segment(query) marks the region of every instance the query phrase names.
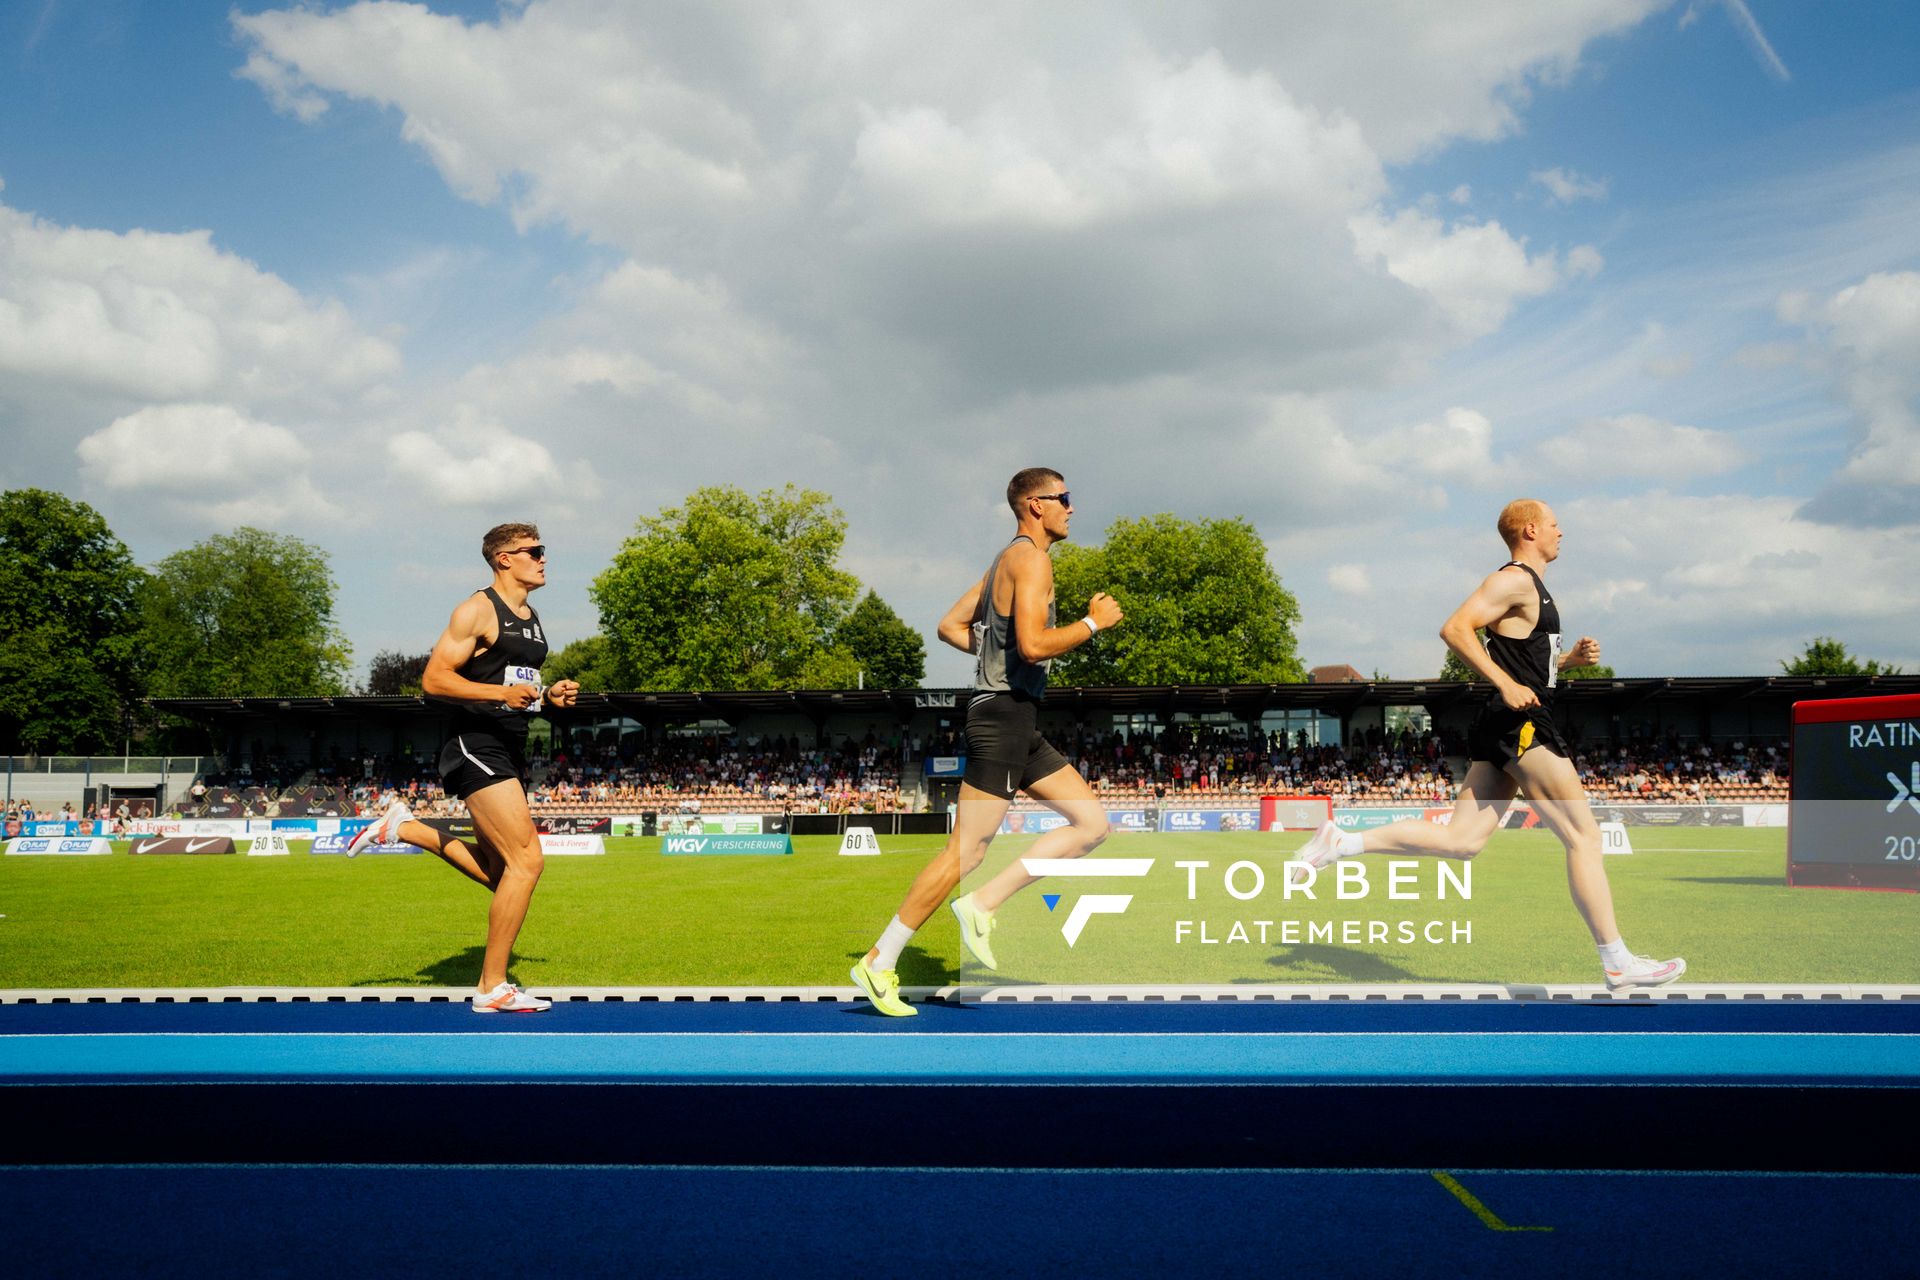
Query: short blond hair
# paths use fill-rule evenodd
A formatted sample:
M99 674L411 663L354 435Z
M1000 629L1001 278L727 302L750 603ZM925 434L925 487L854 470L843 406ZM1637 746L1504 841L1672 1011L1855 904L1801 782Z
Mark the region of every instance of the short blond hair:
M541 535L536 525L529 523L503 523L492 528L484 535L482 544L483 558L490 568L497 568L493 561L496 555L514 541L523 538L539 539Z
M1510 502L1503 508L1497 523L1497 529L1509 550L1518 549L1528 525L1538 523L1545 515L1547 508L1542 500L1523 498Z

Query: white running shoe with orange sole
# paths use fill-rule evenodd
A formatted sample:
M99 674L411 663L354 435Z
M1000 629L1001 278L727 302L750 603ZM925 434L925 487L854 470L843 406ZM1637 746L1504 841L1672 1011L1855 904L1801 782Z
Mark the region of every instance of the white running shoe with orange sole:
M1328 821L1321 825L1307 843L1288 864L1289 883L1300 884L1308 878L1293 871L1295 865L1304 864L1318 870L1336 860L1337 841L1342 832L1334 822Z
M487 993L476 993L472 998L473 1011L479 1013L507 1013L542 1012L550 1009L552 1002L531 996L510 982L503 982Z
M346 849L346 857L353 858L373 844L399 843L398 832L401 825L414 818L405 803L397 799L390 804L381 817L357 833Z
M1677 958L1661 961L1635 955L1623 970L1605 969L1606 983L1611 991L1629 987L1655 987L1665 985L1683 976L1687 968L1684 959Z

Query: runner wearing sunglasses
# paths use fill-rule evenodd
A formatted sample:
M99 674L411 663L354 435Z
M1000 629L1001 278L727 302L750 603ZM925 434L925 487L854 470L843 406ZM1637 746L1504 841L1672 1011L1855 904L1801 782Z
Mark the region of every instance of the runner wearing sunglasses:
M453 708L450 735L438 760L446 791L466 802L477 836L471 846L419 821L397 800L349 845L349 857L376 843L404 842L429 850L492 892L483 965L472 1005L476 1012L539 1012L550 1006L509 982L510 954L543 868L543 855L526 796L525 746L531 716L548 706L567 709L577 701L578 685L573 680L542 687L539 669L549 650L538 615L529 602L530 593L545 585L545 550L536 525L515 523L496 526L483 537L482 554L494 573L492 584L459 604L431 653L422 680L424 694Z
M1051 545L1066 540L1073 507L1063 476L1049 468L1028 468L1012 477L1005 496L1017 519L1016 536L938 625L941 640L979 658L966 718L967 761L953 829L943 850L923 869L876 945L851 968L850 977L877 1010L892 1016L913 1016L917 1011L900 998L896 962L906 943L980 863L1020 789L1065 817L1069 824L1043 834L1024 855L1036 858L1078 858L1101 844L1109 830L1105 809L1080 773L1039 733L1037 721L1050 661L1122 621L1122 608L1106 592L1092 595L1086 617L1056 627ZM952 903L966 951L990 971L998 966L989 941L999 906L1034 880L1017 859L987 883Z

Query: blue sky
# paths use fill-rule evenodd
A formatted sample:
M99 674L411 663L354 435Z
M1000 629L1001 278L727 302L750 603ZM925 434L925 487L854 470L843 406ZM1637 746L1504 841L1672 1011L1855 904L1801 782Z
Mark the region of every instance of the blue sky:
M283 6L28 0L0 8L0 475L86 498L146 561L243 520L299 534L333 555L342 621L363 663L381 648L423 649L478 570L477 534L498 519L538 519L556 551L541 607L561 639L595 626L585 587L638 519L705 483L804 484L831 492L850 517L848 564L926 633L1006 534L996 491L1020 465L1059 466L1079 496L1077 537L1151 511L1252 520L1303 606L1302 657L1415 678L1438 669L1438 622L1500 557L1491 519L1507 496L1546 497L1569 532L1555 575L1567 618L1628 675L1766 672L1817 634L1920 668L1920 295L1919 11L1907 4L1079 5L390 4ZM967 660L933 649L930 682L963 683Z

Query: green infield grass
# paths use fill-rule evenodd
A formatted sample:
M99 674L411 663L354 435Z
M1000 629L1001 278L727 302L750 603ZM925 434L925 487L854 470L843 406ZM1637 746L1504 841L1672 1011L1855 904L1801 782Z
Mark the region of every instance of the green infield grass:
M1124 879L1051 878L1009 901L993 936L1000 972L963 964L952 915L937 914L901 958L902 983L1585 982L1599 978L1594 950L1569 901L1560 846L1545 832L1501 832L1471 868L1471 900L1439 895L1435 861L1419 860L1410 874L1415 900L1390 900L1386 858L1365 858L1369 896L1341 901L1324 875L1313 898L1282 898L1280 864L1306 837L1243 833L1114 837L1097 856L1155 859L1150 875ZM0 985L6 988L468 985L477 977L488 896L433 856L131 857L122 843L113 857L0 857ZM661 857L657 839L609 839L606 857L551 857L515 954L514 977L528 986L842 985L850 962L872 944L940 836L887 838L881 857L836 857L837 837L799 837L794 856ZM1626 941L1644 954L1687 956L1690 980L1718 983L1920 984L1920 895L1785 888L1785 832L1731 828L1636 829L1634 855L1607 860ZM1131 894L1125 913L1093 915L1071 949L1060 931L1081 895ZM1251 861L1265 872L1264 892L1242 901L1228 895L1222 877L1233 861ZM1033 837L1004 837L969 887L1031 845ZM1201 861L1191 901L1183 861ZM1254 876L1243 868L1234 884L1248 893Z

